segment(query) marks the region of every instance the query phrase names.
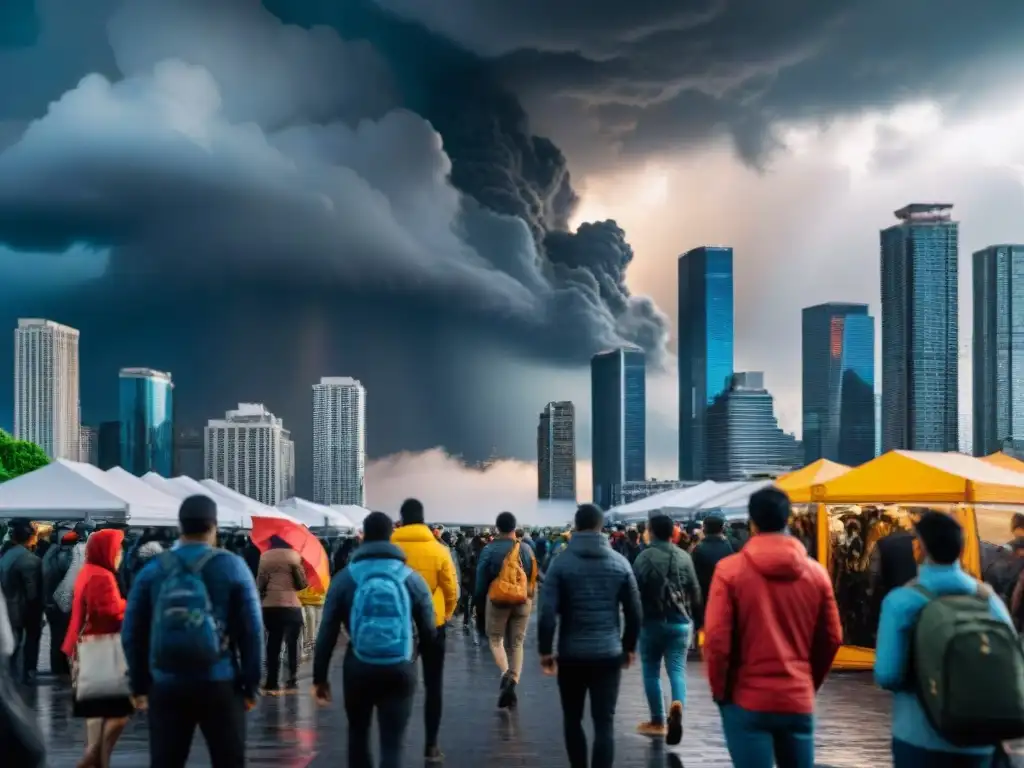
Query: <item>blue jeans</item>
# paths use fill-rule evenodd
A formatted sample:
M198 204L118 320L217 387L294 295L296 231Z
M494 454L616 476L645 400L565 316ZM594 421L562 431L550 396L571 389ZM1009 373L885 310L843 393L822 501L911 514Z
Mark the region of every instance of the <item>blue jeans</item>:
M723 729L729 753L735 768L814 768L814 715L767 713L746 710L730 703L720 706Z
M984 756L933 751L918 747L894 738L892 745L893 761L894 768L988 768L993 765L993 758L990 754Z
M644 686L652 721L665 723L665 708L661 679L661 668L663 659L669 677L672 701L685 703L687 689L686 685L685 666L693 630L693 623L671 623L663 621L645 621L641 629L640 648Z

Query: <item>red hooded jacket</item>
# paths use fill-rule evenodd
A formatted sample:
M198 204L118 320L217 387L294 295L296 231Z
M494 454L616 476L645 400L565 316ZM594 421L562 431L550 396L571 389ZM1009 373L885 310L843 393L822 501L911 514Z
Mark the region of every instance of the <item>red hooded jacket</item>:
M704 657L714 700L758 712L793 714L813 714L815 693L824 682L842 641L842 629L831 581L825 569L809 556L800 540L786 534L760 534L751 538L740 552L720 560L715 570L706 607Z
M80 636L115 634L120 633L127 603L121 596L116 577L116 562L122 546L124 535L122 531L107 529L94 533L86 542L86 561L75 581L71 616L69 626L61 650L69 657L74 655Z

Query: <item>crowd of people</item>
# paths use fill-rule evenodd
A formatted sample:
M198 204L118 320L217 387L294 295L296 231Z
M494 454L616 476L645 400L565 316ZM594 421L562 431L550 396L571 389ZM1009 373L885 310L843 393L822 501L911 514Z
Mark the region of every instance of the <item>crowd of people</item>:
M636 730L674 746L684 740L688 655L702 634L705 670L733 764L745 768L814 766L814 703L844 639L832 572L818 563L784 492L770 486L749 497L749 519L741 530L714 513L697 528L657 514L641 525L608 529L598 506L580 505L571 530L522 530L511 512L498 514L493 530L468 534L427 525L423 504L413 498L402 504L397 525L381 511L366 516L359 539L323 543L333 565L329 590L314 587L303 559L284 538L272 537L259 548L251 540L218 534L216 502L202 495L181 502L177 540L153 530L127 544L122 530L53 529L43 541L32 523L14 520L0 558L0 655L5 659L0 727L16 735L20 766L43 765L41 741L8 683L34 683L43 621L52 633L50 669L73 683L73 714L86 720L87 738L79 768L106 768L130 717L147 709L151 766L185 767L196 728L203 734L214 768L244 765L247 715L260 697L297 693L301 632L314 637L313 695L324 707L331 704L330 666L337 648L344 647L342 699L348 724L348 764L354 768L372 767L371 725L375 715L380 730L378 766L399 768L420 676L424 685L425 761L444 763L440 734L448 626L461 616L463 631L485 641L494 661L498 709L519 707L525 640L535 609L539 671L558 680L567 763L573 768L608 768L615 761L615 716L624 671L638 662L650 716ZM1004 740L1024 736L1024 652L1005 601L1008 594L976 581L960 567L965 534L953 515L917 509L904 525L858 554L884 584L877 630L875 680L893 693L892 755L896 768L993 766ZM582 724L588 699L593 736L590 745ZM908 542L914 568L904 568L903 541ZM1024 603L1019 580L1008 599ZM662 688L662 668L669 679L668 697Z

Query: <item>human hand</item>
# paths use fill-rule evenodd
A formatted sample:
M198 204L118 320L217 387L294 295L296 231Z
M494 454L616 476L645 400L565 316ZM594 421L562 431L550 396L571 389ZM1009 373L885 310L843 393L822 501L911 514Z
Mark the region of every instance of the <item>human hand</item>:
M547 676L555 676L557 673L557 661L553 655L543 655L540 661L543 674Z
M330 685L327 682L313 685L313 695L317 703L321 706L327 706L332 702Z
M635 662L636 656L636 652L631 652L624 654L622 665L624 669L630 668Z
M244 702L245 706L245 711L249 712L253 711L256 707L258 702L256 697L246 697Z
M133 705L137 711L144 711L148 710L148 696L135 696L131 699Z

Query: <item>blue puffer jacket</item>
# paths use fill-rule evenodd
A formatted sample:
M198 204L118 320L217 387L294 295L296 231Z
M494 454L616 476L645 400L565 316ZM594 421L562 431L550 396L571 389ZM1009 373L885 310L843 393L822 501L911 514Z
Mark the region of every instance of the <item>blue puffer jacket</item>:
M603 660L615 658L635 650L641 621L640 596L632 569L627 559L613 551L604 535L598 532L576 532L562 554L550 564L542 590L538 637L540 655L551 655L557 623L559 630L558 654L560 658L576 660ZM624 617L624 629L620 617Z

